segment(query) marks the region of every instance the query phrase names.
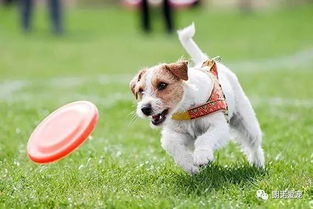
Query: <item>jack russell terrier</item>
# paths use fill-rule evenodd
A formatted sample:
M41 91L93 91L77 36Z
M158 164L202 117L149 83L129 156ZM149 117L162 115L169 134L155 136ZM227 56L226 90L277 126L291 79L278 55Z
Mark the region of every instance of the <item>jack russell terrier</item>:
M264 156L262 148L262 133L257 119L255 113L236 76L232 71L215 59L211 59L201 51L192 38L195 33L194 23L188 27L177 32L182 45L191 57L195 65L191 68L186 61L179 61L169 64L161 64L141 70L130 82L130 89L138 101L136 114L140 117L145 118L150 118L152 127L162 126L162 131L161 144L168 154L172 156L177 164L190 174L195 174L199 172L199 168L206 165L214 160L214 151L224 146L232 138L240 144L250 163L255 166L260 168L264 168Z

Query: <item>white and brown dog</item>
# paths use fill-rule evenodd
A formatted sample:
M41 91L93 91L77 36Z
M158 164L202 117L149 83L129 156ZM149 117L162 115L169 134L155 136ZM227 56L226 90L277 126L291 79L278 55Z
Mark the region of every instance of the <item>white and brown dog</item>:
M183 46L193 59L195 66L190 67L186 61L180 61L170 64L162 64L141 70L130 83L130 88L138 100L137 113L139 117L146 117L150 118L152 127L158 126L162 126L162 135L161 142L162 146L174 159L176 163L189 173L193 174L199 172L199 167L208 164L214 160L214 150L226 145L231 137L230 133L235 133L234 138L241 145L250 163L260 168L264 168L264 154L261 146L262 140L262 135L259 124L252 107L248 99L240 85L235 74L222 64L217 62L213 59L209 59L198 47L192 39L195 32L194 24L178 32L179 38Z

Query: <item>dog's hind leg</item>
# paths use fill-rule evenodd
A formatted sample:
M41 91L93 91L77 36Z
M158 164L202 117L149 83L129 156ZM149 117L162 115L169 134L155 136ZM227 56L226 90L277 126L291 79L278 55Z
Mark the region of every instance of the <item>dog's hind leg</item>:
M264 155L262 147L262 133L257 119L254 111L250 102L239 85L238 88L236 94L236 111L232 117L230 121L231 130L235 133L235 140L241 145L243 150L247 156L250 163L255 166L260 168L264 168Z

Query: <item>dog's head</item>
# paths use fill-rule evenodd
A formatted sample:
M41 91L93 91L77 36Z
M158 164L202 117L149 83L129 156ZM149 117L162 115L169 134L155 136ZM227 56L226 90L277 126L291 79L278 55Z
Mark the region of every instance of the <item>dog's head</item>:
M132 92L135 96L138 101L137 108L137 115L142 118L147 117L151 118L151 123L155 126L161 125L165 121L169 115L173 113L182 99L184 92L184 81L188 80L188 62L184 61L177 61L179 62L168 64L163 64L159 65L149 68L141 70L131 81L129 86Z

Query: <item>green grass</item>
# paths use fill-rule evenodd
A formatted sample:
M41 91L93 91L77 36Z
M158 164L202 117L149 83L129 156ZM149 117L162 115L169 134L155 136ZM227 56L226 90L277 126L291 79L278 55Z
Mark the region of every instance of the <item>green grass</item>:
M21 34L17 24L18 18L14 9L0 9L0 188L0 208L60 208L69 207L92 208L256 208L310 208L309 203L313 197L312 181L313 171L312 139L313 109L312 59L313 37L313 5L277 11L259 12L249 15L232 12L192 10L177 14L177 25L183 27L194 21L197 26L196 39L200 46L212 56L221 55L228 66L242 66L243 62L259 63L257 69L240 67L233 68L254 105L264 133L264 145L267 169L263 172L250 167L236 145L232 144L215 153L216 162L194 177L183 172L161 148L159 131L150 129L146 120L131 121L130 112L134 110L134 101L128 89L128 83L132 75L141 67L163 62L171 62L183 56L187 57L176 37L163 34L161 23L157 21L155 33L147 36L138 31L137 17L134 13L113 8L99 9L69 9L66 14L66 34L60 38L50 35L44 11L36 13L35 30L30 34ZM38 165L31 162L26 155L27 140L32 131L42 119L57 107L74 100L90 100L99 107L100 119L92 138L71 155L59 162L47 165ZM271 192L279 190L299 190L303 192L302 199L272 199ZM278 65L270 68L259 64L271 60L275 64L282 56L291 66ZM310 49L307 59L298 65L291 65L300 59L293 55ZM255 195L257 189L263 189L270 195L267 201L259 201Z

